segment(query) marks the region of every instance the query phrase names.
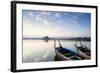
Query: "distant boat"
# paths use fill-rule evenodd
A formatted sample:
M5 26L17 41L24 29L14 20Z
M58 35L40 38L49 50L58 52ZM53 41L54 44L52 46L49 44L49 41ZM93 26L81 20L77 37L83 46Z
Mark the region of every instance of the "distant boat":
M56 47L55 44L56 40L54 43L55 52L56 52L55 60L58 61L71 60L80 60L85 59L78 54L70 50L70 49L65 48L64 49L60 43L60 41L58 39L59 43L59 47Z
M78 47L76 42L75 46L79 55L84 58L86 59L90 59L91 57L91 50L86 46L82 45L81 40L80 43L80 47L79 45Z

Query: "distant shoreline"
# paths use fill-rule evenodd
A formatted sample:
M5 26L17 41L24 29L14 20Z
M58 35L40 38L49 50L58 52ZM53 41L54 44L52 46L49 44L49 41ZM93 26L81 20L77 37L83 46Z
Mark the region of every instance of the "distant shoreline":
M21 39L26 40L66 40L79 41L91 41L91 38L89 37L79 37L75 38L77 37L73 38L53 38L45 37L47 38L43 37L45 38L26 38L24 37Z

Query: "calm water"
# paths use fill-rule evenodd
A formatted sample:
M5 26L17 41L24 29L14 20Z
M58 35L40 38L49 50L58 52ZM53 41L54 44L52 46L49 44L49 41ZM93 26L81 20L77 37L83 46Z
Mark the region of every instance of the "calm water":
M54 60L55 52L54 45L54 41L52 41L52 40L48 42L44 42L43 40L23 40L23 62L40 62L49 61L53 61ZM76 52L76 50L74 46L75 42L76 41L60 41L63 47L64 47ZM82 44L85 45L90 48L91 44L90 46L90 42L86 41L82 41ZM57 40L56 42L56 46L59 46L59 44ZM78 45L80 45L79 41L77 44Z

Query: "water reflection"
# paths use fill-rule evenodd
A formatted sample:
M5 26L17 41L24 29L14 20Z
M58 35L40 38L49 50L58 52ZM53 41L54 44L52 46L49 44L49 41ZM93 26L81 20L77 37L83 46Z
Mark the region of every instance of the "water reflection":
M55 55L54 42L53 40L49 40L48 42L44 42L43 40L23 40L23 62L43 62L47 61L45 62L50 61L54 61L54 58L56 54ZM75 46L74 46L76 41L64 40L66 41L62 40L64 41L61 41L62 46L71 50L77 52ZM82 44L85 45L90 48L90 42L88 41L82 41ZM56 43L56 47L59 47L59 43L57 41ZM80 45L78 42L77 45Z

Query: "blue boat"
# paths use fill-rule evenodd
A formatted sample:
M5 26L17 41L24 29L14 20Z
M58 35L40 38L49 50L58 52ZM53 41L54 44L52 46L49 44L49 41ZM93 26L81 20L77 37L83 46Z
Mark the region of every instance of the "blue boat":
M81 57L76 53L67 48L63 48L62 45L61 45L59 40L58 39L59 43L59 47L56 47L55 42L57 41L54 41L54 46L56 54L55 59L57 61L72 60L80 60L84 58Z

